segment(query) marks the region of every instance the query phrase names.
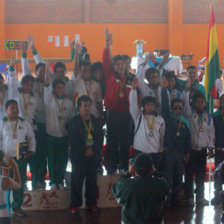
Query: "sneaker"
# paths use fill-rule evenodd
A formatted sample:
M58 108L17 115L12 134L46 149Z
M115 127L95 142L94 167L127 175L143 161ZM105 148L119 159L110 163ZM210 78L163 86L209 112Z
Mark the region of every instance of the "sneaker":
M195 205L194 200L194 198L190 198L186 200L186 203L191 206L194 206Z
M203 198L201 199L197 199L196 202L198 204L205 206L209 205L209 201Z
M63 184L59 184L58 187L60 190L64 190L65 189Z
M94 206L90 206L86 208L87 210L91 212L98 213L100 210L98 206L96 205L92 205Z
M71 212L73 214L79 214L79 207L72 207Z
M51 190L57 190L58 189L56 184L52 184L51 186Z
M221 198L217 196L215 197L211 200L211 205L216 206L214 205L219 205L221 202Z
M22 217L25 217L26 215L26 213L20 208L18 209L16 209L12 211L12 214L15 215Z

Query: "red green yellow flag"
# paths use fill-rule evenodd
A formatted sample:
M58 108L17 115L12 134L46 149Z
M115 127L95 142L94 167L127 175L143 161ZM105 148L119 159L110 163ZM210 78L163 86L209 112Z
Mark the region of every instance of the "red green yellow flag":
M209 97L210 95L214 97L215 98L217 97L217 93L216 89L215 82L219 75L220 70L219 57L218 46L216 28L214 10L214 6L212 6L211 11L210 24L209 28L209 32L207 48L207 60L205 68L205 79L204 83L206 91L207 100L209 100Z

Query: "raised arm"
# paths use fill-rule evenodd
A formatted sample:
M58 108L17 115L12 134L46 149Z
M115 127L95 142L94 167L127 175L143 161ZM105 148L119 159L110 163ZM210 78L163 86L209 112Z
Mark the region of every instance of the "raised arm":
M109 33L108 29L106 29L105 32L105 48L103 52L103 73L106 79L113 71L112 64L112 60L111 45L113 41L112 38L112 33Z
M49 104L52 98L52 86L50 84L49 66L49 63L47 63L45 69L45 80L44 95L44 104L47 105Z
M35 44L35 40L33 36L29 35L27 39L28 41L28 45L32 52L34 59L36 63L37 64L41 63L45 63L44 61L36 49Z
M22 55L21 60L22 68L23 76L28 75L32 75L32 73L30 69L29 63L27 57L28 43L26 41L22 41L21 44Z
M29 152L34 153L36 152L36 144L34 132L32 126L28 123L30 122L26 121L27 125L27 139L29 148Z
M18 94L18 84L16 75L16 71L14 67L14 60L13 56L11 56L10 65L9 73L8 78L8 94L9 99L16 99Z
M189 91L191 83L190 84L190 80L188 80L185 86L185 88L183 92L182 97L181 97L184 103L183 114L186 119L187 117L187 120L190 120L191 118L192 111L190 103L190 91Z
M80 73L79 64L79 57L80 45L77 41L75 44L75 48L74 63L74 75L76 79L77 77ZM74 40L73 41L74 43Z
M138 97L137 92L138 84L138 80L136 77L133 81L132 86L132 90L130 91L129 98L130 105L129 107L130 113L134 121L138 120L138 119L141 115L141 111L138 105Z

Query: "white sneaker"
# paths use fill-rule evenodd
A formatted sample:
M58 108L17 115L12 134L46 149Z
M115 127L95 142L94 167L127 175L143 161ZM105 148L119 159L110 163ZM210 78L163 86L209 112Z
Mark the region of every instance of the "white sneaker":
M197 199L196 202L198 204L206 206L209 205L209 201L203 198L201 199Z
M65 189L63 184L59 184L58 187L60 190L64 190Z
M56 184L52 184L51 186L51 190L57 190L58 189Z

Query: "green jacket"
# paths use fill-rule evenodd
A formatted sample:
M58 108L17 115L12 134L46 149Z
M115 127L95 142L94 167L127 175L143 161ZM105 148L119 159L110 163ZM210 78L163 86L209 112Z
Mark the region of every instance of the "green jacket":
M122 209L122 221L126 224L142 224L151 223L150 221L155 219L160 218L158 214L161 214L163 208L162 204L169 192L169 186L168 182L165 178L161 176L151 177L145 177L137 176L133 178L127 175L121 177L117 183L112 186L112 193L117 199L119 203L123 204Z

